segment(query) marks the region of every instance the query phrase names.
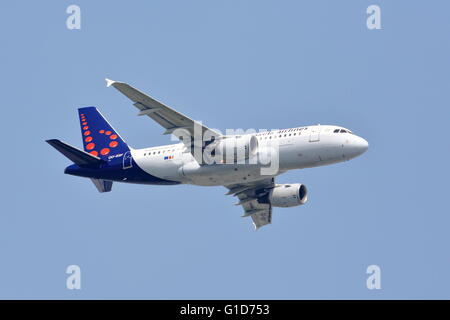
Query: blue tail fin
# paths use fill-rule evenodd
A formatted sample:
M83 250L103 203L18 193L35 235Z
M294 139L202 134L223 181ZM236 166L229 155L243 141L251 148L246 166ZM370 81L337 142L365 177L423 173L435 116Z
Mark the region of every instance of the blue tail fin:
M78 109L80 123L84 149L87 152L102 159L105 159L113 155L129 151L128 146L97 109L96 107L85 107Z

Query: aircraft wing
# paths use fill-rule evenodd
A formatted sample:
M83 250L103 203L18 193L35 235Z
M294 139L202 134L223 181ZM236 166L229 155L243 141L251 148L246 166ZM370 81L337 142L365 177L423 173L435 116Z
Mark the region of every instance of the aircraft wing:
M136 89L126 83L106 79L107 87L112 86L130 99L135 107L139 109L138 115L146 115L166 129L164 134L171 134L173 133L180 138L187 147L191 148L191 152L193 152L194 145L194 141L198 141L204 135L206 131L209 131L208 135L216 138L221 137L220 133L207 127L169 107ZM185 136L186 135L190 137L190 139L184 139L179 137L178 133L182 131ZM202 145L197 147L205 148L205 144ZM195 139L194 138L194 134L196 134ZM196 131L194 133L194 127Z
M228 195L233 195L239 198L239 202L235 205L242 205L244 212L243 217L251 217L256 230L263 226L271 223L272 217L272 207L270 203L267 199L267 196L270 190L275 187L274 178L269 178L263 180L246 184L238 184L226 186L229 190Z

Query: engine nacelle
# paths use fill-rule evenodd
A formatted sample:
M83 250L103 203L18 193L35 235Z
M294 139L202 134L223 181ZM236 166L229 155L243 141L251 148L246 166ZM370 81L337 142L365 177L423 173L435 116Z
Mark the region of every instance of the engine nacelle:
M221 163L232 163L248 159L254 156L258 153L258 139L253 135L236 135L232 136L228 136L220 140L215 143L208 145L206 153L206 158L210 159L215 158Z
M239 159L238 160L243 158L247 159L257 154L258 146L258 139L253 135L243 135L241 136L236 136L235 139L235 151L236 159Z
M307 189L305 185L301 184L279 184L272 189L269 194L269 200L272 206L277 207L291 207L301 205L307 203Z

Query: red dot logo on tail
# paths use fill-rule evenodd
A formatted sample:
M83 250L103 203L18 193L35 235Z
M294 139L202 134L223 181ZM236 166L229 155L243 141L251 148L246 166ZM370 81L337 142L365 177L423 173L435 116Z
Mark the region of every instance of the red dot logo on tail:
M105 155L109 154L110 150L109 148L104 148L100 151L101 155Z

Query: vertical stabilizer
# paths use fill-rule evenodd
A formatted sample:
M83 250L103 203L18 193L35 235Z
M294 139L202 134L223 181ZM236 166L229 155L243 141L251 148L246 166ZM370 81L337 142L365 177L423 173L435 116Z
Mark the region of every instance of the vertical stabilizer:
M108 122L97 109L96 107L85 107L78 109L84 150L93 155L102 159L107 159L109 156L130 151L127 145L117 132Z

